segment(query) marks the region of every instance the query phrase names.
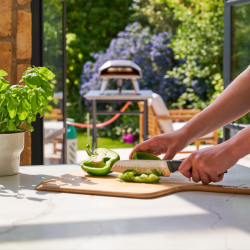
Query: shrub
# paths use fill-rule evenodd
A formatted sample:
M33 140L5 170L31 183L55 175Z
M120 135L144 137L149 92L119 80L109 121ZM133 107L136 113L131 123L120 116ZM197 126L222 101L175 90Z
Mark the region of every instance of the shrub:
M149 27L144 28L137 22L127 25L124 31L120 32L117 38L113 39L105 52L93 53L92 55L96 62L89 61L84 64L82 76L81 75L82 83L80 93L81 95L92 89L99 89L101 83L98 77L98 71L99 67L109 60L122 59L126 59L131 60L140 66L142 70L143 79L139 80L140 88L143 89L150 89L162 96L168 106L177 101L180 95L185 92L185 86L180 83L176 78L170 78L166 79L165 76L166 72L179 65L180 61L174 59L174 55L172 49L168 46L170 45L172 36L166 32L151 35ZM125 86L126 90L132 86L131 82L126 81Z

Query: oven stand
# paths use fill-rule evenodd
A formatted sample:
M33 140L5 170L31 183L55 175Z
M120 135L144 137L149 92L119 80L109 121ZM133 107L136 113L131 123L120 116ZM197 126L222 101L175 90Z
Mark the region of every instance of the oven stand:
M137 111L123 112L117 111L97 111L97 103L106 102L113 102L117 103L117 100L92 100L92 111L93 119L92 140L92 149L93 151L96 147L97 149L97 126L96 128L97 122L97 115L113 115L117 114L124 115L138 115L143 114L143 138L145 142L148 138L148 107L147 100L143 99L145 100L121 100L118 102L134 102L143 101L144 103L144 110L143 112Z

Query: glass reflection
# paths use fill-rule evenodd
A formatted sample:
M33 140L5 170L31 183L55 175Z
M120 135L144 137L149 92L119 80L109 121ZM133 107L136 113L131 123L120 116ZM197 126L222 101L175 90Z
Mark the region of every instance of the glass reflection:
M44 125L44 129L45 143L44 147L45 164L55 164L62 163L63 135L62 133L59 135L53 137L58 131L62 130L64 126L63 121L63 52L63 5L61 1L55 0L43 0L44 26L44 43L43 62L44 66L48 67L56 75L55 79L52 83L54 87L54 98L48 105L46 110Z
M241 5L232 7L232 37L231 42L232 46L231 63L231 80L233 80L243 71L250 65L250 8L250 3L245 5ZM237 123L241 123L250 124L250 116L249 114L236 121Z

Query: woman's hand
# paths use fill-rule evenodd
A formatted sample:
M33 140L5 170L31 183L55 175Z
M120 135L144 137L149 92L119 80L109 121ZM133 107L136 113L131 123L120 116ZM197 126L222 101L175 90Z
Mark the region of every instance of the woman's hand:
M228 141L221 144L204 149L198 150L194 152L188 157L185 159L179 168L179 170L182 174L188 178L192 178L193 182L201 182L206 185L212 182L218 182L222 180L224 176L223 173L236 164L239 159L233 152L231 144ZM190 170L192 167L192 173Z
M175 155L189 144L188 139L186 139L185 133L182 129L174 132L160 135L154 137L150 139L135 146L135 147L132 151L129 156L129 159L132 159L132 155L136 152L147 152L156 155L164 154L165 152L164 160L167 159L172 159Z

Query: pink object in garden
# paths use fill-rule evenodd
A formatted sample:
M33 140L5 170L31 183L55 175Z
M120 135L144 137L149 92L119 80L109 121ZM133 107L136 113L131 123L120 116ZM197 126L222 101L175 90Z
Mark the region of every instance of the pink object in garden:
M124 134L123 136L123 140L127 143L134 143L136 138L135 135L134 135L130 133L128 134Z

